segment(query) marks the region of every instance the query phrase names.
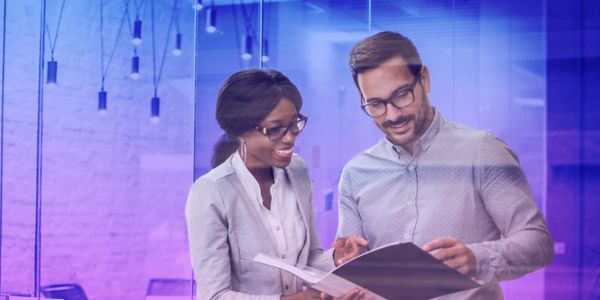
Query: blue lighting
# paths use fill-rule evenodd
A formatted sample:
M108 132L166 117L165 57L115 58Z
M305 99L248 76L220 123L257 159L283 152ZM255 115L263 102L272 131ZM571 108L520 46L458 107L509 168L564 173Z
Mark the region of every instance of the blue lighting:
M211 7L207 9L206 16L206 30L208 33L212 33L216 32L217 28L216 27L216 10L212 7Z
M133 45L140 45L142 42L142 21L138 19L137 18L134 22L134 28L133 37L132 41Z
M101 116L105 116L107 112L107 92L103 90L101 90L98 94L98 114Z
M56 85L57 83L57 70L58 66L57 65L57 61L52 60L47 62L47 79L46 83L49 85Z
M243 38L242 42L244 46L241 56L244 60L250 60L252 57L252 36L248 35L245 35Z
M181 33L177 33L176 35L175 42L175 46L173 50L172 49L172 54L175 56L180 56L182 53L182 35Z
M263 52L261 57L261 61L264 63L268 62L270 60L269 51L269 44L267 39L264 39L263 43L263 47L262 52Z
M156 124L160 122L160 98L155 96L151 100L151 115L150 122L154 124Z
M136 55L132 57L131 65L131 69L130 78L136 80L139 78L140 74L139 75L140 61L139 56Z
M196 0L194 4L191 6L197 11L201 11L204 6L202 0Z

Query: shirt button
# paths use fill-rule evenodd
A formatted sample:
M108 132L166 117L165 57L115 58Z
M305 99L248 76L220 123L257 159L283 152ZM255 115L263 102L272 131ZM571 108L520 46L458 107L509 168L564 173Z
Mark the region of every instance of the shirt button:
M282 254L281 257L282 259L286 259L286 255L284 254Z
M409 165L408 168L409 171L413 171L414 170L414 166L413 165Z
M275 230L278 231L280 230L280 227L279 226L275 226Z
M404 237L406 239L410 239L411 235L410 237L410 234L405 234Z
M411 201L408 201L407 204L409 205L411 205L415 202Z

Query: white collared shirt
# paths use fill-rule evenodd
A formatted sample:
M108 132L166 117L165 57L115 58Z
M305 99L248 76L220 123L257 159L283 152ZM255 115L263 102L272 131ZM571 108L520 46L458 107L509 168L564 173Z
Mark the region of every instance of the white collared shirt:
M279 257L294 265L296 264L306 236L306 231L302 217L297 204L297 200L289 179L284 169L273 167L274 183L270 188L271 198L271 209L264 208L260 187L257 181L246 167L237 151L233 155L232 164L235 171L238 176L245 191L252 201L254 207L260 216L263 224L270 237L272 244L276 246L276 250ZM300 289L299 283L292 274L284 271L282 271L283 294L287 295L297 293Z

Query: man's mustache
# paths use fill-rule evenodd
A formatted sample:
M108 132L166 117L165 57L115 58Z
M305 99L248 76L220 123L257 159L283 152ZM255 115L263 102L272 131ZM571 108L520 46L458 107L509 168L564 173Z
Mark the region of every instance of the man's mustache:
M386 121L381 125L385 128L391 127L392 126L396 126L408 121L409 121L415 118L414 117L413 115L408 115L410 116L405 116L401 117L396 120L392 121Z

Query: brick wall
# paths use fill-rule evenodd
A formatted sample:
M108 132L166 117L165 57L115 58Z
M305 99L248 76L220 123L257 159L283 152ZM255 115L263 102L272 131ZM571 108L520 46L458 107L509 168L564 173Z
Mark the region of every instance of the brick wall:
M188 189L192 180L193 102L193 12L184 0L180 13L180 26L184 39L183 56L173 57L168 49L158 95L162 99L160 124L150 124L150 99L153 94L150 0L142 10L143 28L143 42L138 50L141 58L141 78L135 82L128 75L132 50L129 29L125 23L106 80L105 88L108 93L108 114L102 117L97 114L97 95L100 85L100 1L66 1L55 54L59 66L57 87L44 89L42 184L42 285L67 282L76 282L82 284L90 299L143 299L149 277L187 277L191 275L183 210ZM8 1L7 19L3 186L2 243L2 292L33 293L33 270L35 203L37 91L40 1ZM114 43L124 9L124 1L104 1L105 63ZM156 34L157 70L165 42L172 1L160 0L156 2ZM47 0L47 23L53 40L62 0ZM50 58L47 42L46 61Z

